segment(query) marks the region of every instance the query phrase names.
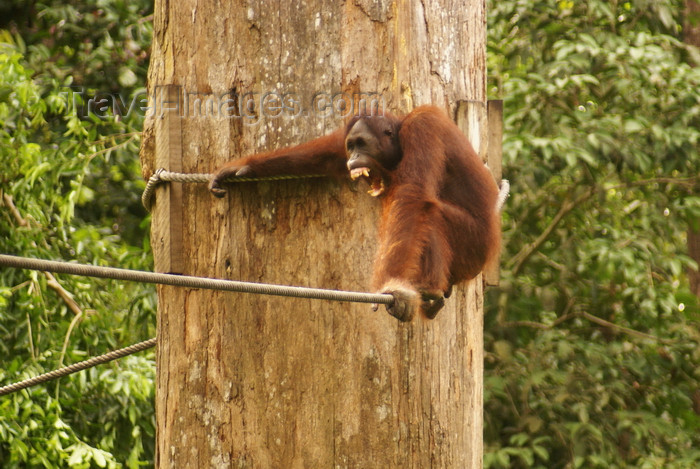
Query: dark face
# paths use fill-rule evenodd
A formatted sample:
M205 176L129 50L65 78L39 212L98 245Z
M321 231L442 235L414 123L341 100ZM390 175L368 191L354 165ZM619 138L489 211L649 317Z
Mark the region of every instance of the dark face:
M347 167L353 180L362 177L367 181L371 188L369 192L372 196L378 196L383 193L388 183L389 171L395 169L401 158L401 154L398 136L399 121L393 118L381 117L365 117L357 120L350 128L347 134L345 143L347 156Z

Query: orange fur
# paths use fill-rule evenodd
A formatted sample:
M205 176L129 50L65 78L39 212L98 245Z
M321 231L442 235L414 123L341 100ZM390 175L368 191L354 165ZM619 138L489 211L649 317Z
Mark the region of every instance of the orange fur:
M346 127L326 136L292 147L254 155L227 163L216 172L209 188L220 197L223 192L221 185L226 178L237 175L257 176L324 173L336 177L348 174L349 155L351 140L348 136L357 122L362 119L363 125L353 132L352 144L364 137L372 146L371 151L361 155L373 174L381 176L386 188L381 196L383 212L379 235L379 246L374 268L373 283L375 290L391 293L409 309L417 307L431 319L444 304L443 296L455 284L475 277L491 257L498 253L499 237L497 204L498 190L495 182L467 139L458 128L444 113L434 106L421 106L402 118L386 115L379 117L360 116L353 118Z

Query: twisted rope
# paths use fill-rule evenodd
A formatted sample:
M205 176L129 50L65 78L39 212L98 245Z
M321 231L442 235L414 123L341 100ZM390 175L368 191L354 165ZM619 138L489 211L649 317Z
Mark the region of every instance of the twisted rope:
M213 175L206 173L180 173L167 171L162 168L157 170L149 179L142 195L142 203L149 212L152 206L152 201L155 189L161 182L200 183L208 183ZM275 181L295 179L317 178L326 176L318 174L319 175L284 175L261 177L233 177L226 182L244 182ZM508 179L502 179L499 188L499 194L496 206L497 212L501 211L509 194L510 186Z
M89 368L115 360L156 346L156 337L151 339L120 349L80 362L12 384L0 387L0 397L29 387L69 375Z
M393 296L389 294L372 294L368 293L288 286L207 278L191 276L157 273L119 268L98 266L30 258L0 254L0 266L52 272L100 278L105 278L154 284L159 284L183 287L260 294L278 296L301 298L389 305L393 303Z
M147 210L151 210L153 196L155 189L160 183L165 182L196 183L208 183L213 175L206 173L196 173L192 174L171 172L162 168L157 170L149 179L142 195L142 203ZM325 177L324 175L281 175L277 176L257 177L233 177L226 182L246 182L275 181L297 179L303 179Z

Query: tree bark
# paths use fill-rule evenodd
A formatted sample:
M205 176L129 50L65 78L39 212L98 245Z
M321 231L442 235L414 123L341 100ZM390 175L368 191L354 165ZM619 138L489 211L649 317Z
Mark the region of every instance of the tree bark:
M458 287L435 320L402 324L381 309L375 313L366 305L159 287L157 374L157 467L328 468L332 467L425 468L478 468L482 466L482 282L480 278ZM382 96L388 110L401 113L425 103L437 104L454 116L459 102L471 102L467 131L478 149L484 149L485 95L485 0L402 2L360 0L344 1L237 2L223 9L211 0L156 1L149 87L156 114L146 121L141 155L144 175L156 169L155 155L161 129L157 93L159 85L179 84L182 169L185 173L208 173L231 158L311 139L343 125L340 111L326 116L313 105L342 91L347 96L375 92ZM175 199L161 187L156 194L152 238L155 257L161 260L165 237L180 229L181 241L167 248L181 256L176 263L157 261L156 270L181 270L183 274L251 281L361 291L369 289L380 204L353 185L323 180L240 183L222 200L212 198L204 185L184 184ZM284 111L276 118L278 103L270 92L296 101L299 115ZM225 117L213 111L224 101ZM179 197L178 207L161 210ZM248 97L258 104L248 109ZM265 108L264 98L275 102Z
M685 16L686 22L684 26L684 36L685 42L700 48L700 3L696 0L686 0L686 7ZM700 266L700 228L691 226L688 230L687 235L687 242L689 254ZM688 269L688 274L690 287L690 291L700 298L700 269ZM700 64L695 63L694 66L700 66Z

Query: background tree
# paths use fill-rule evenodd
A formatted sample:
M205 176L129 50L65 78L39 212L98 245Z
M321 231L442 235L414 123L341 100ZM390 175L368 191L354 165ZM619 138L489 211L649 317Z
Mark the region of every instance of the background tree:
M700 366L697 298L690 294L685 269L698 267L686 254L685 233L689 223L700 219L698 190L700 123L700 73L687 63L698 51L680 42L682 1L645 2L569 1L550 2L532 0L491 2L489 20L490 93L505 99L504 173L514 185L504 221L505 246L502 288L490 291L486 299L487 377L485 385L486 467L696 467L699 456L697 389Z
M685 5L683 30L683 36L686 43L700 49L700 2L693 0L686 0ZM697 218L694 223L691 222L687 233L688 253L696 264L700 264L700 222ZM700 269L691 267L688 270L689 283L691 292L700 298ZM696 60L700 57L695 57L690 59L690 64L696 67L700 67L700 63ZM700 394L698 398L700 403Z

